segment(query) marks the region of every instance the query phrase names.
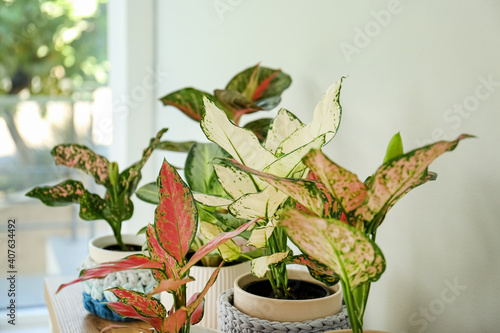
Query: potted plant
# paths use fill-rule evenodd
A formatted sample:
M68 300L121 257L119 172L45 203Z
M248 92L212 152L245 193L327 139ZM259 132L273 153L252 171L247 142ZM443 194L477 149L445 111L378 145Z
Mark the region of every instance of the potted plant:
M470 136L462 135L452 142L441 141L404 154L400 135L396 134L389 144L383 165L364 182L359 181L356 175L334 163L318 150L313 150L304 157L303 162L312 171L308 180L281 177L249 168L238 163L226 161L227 164L241 171L248 172L267 182L293 199L290 206L282 212L278 224L284 228L292 241L310 258L328 267L341 282L352 330L334 331L359 333L363 332L363 319L371 283L378 280L386 267L385 259L380 249L375 242L377 231L390 208L402 197L412 189L436 178L436 174L429 172L428 167L437 157L444 153L455 149L459 141Z
M148 253L132 255L118 261L101 264L97 267L83 270L78 279L60 286L58 292L69 285L89 279L102 278L111 273L134 269L150 269L158 282L158 286L148 294L134 291L119 287L108 289L118 298L117 302L107 303L108 307L120 315L145 321L158 333L169 332L189 333L191 326L198 323L203 318L204 304L204 298L210 288L214 283L222 264L211 274L208 282L201 292L195 294L188 300L186 292L186 284L194 281L190 274L190 269L205 255L253 225L255 221L248 222L232 232L220 234L210 242L202 247L189 258L188 253L196 234L198 222L196 206L190 190L180 177L173 167L164 161L159 177L159 204L155 211L154 225L148 225L146 233ZM173 295L174 301L172 308L167 309L156 299L152 295L165 290ZM199 331L197 332L210 332L211 330Z
M122 235L121 229L123 221L130 219L133 214L134 207L131 197L135 191L141 178L141 170L160 141L167 129L162 129L150 142L148 147L144 151L141 159L120 173L116 162L109 162L106 157L96 154L86 146L75 144L62 144L54 147L51 153L57 165L62 165L78 169L92 177L96 184L103 185L106 190L104 197L92 193L85 188L82 182L75 180L66 180L54 186L36 187L25 195L41 200L45 205L57 207L72 204L80 204L79 215L83 220L106 220L114 235L97 236L89 241L89 257L82 263L85 268L93 267L99 263L116 260L141 251L145 237L132 234ZM85 308L90 312L105 318L113 320L121 320L121 318L108 310L102 300L113 301L117 299L111 293L104 293L105 288L116 287L118 283L126 284L130 287L134 287L139 291L148 291L153 289L156 283L152 276L149 272L135 272L128 274L120 273L103 280L85 281L83 295Z
M258 319L252 308L258 311L260 319L275 321L295 321L297 325L289 330L296 330L298 326L305 324L301 321L315 320L329 326L330 329L338 327L348 327L347 318L342 310L341 293L337 285L338 279L333 278L330 270L323 265L314 262L303 255L293 256L287 245L287 236L284 229L278 225L278 218L288 196L254 175L245 173L230 165L222 163L214 165L216 175L225 192L230 196L230 200L221 196L207 196L198 198L201 203L210 206L226 207L236 218L245 219L261 218L249 239L249 244L266 250L265 255L252 260L252 274L258 278L266 278L271 289L272 298L261 297L255 302L245 301L239 302L239 287L238 283L251 282L244 278L235 284L234 303L243 313ZM331 140L336 132L340 123L341 113L340 100L341 79L329 88L314 110L312 123L305 125L289 111L282 108L270 124L265 142L261 143L253 133L236 125L211 100L205 99L205 113L200 124L207 138L217 144L237 161L251 168L284 177L307 177L307 167L300 161L311 148L319 149ZM333 295L327 297L337 305L319 306L311 316L303 308L312 309L312 307L293 299L299 296L292 294L286 265L291 263L307 265L313 277L334 288L321 289ZM299 309L294 312L282 306L281 302L295 304ZM292 314L292 317L279 317L276 310L283 309L284 314ZM313 288L320 283L308 276ZM300 280L296 284L303 286L308 285ZM334 318L340 311L342 318ZM319 311L325 309L330 312L325 314ZM310 328L315 329L316 321Z

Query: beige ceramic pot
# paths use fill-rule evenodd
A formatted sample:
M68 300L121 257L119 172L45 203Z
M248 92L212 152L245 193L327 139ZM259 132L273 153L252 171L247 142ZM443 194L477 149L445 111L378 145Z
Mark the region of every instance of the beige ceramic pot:
M211 328L201 327L197 325L193 326L191 326L190 331L193 333L222 333L222 332Z
M250 272L250 262L239 263L239 264L224 266L221 269L215 282L209 290L205 298L204 315L202 320L195 327L199 327L200 326L215 329L217 328L217 297L223 292L233 287L234 282L237 277ZM195 278L196 280L187 284L187 297L188 299L195 293L202 291L216 267L192 266L189 275ZM171 294L166 292L161 292L161 303L169 310L173 304L173 299Z
M305 300L289 300L273 299L259 296L246 292L243 288L253 281L266 280L257 278L250 273L238 277L234 284L234 306L242 312L252 317L270 321L289 322L297 322L317 319L338 314L342 309L342 293L339 285L328 287L333 294L321 298ZM310 282L319 285L326 286L311 277L308 271L294 270L288 270L288 278Z

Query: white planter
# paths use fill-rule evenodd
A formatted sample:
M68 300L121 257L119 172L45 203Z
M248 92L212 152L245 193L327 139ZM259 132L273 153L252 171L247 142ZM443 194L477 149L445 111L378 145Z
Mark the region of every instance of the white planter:
M332 287L326 287L331 290L332 294L322 298L303 300L290 300L274 299L258 296L249 293L242 289L252 281L266 280L265 278L261 279L255 277L249 273L239 277L234 284L234 306L243 313L253 317L265 320L283 322L299 322L331 316L338 314L342 309L342 293L339 284ZM288 270L288 278L305 281L324 286L324 285L310 276L309 272L300 270Z
M250 261L228 266L223 266L220 271L216 281L210 289L205 297L204 315L202 321L193 327L201 326L216 329L217 327L217 297L223 292L233 287L234 280L239 276L250 272ZM187 299L189 299L194 293L201 292L216 268L212 267L193 266L190 271L189 275L195 278L196 280L187 284ZM161 302L168 310L173 306L173 299L171 294L166 292L161 292Z
M116 244L115 236L111 235L104 236L97 236L91 239L88 244L89 250L89 254L93 261L99 264L106 262L119 260L124 258L130 255L136 254L140 254L140 251L121 251L105 250L104 248L108 246ZM131 234L125 234L121 236L123 241L126 244L142 246L145 242L146 238L144 234L139 235Z

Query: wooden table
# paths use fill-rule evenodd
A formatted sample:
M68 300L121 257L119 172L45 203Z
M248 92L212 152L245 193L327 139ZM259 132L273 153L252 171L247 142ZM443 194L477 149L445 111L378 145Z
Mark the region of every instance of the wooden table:
M141 321L127 322L112 322L90 314L85 309L83 305L82 294L82 288L80 284L72 285L64 289L56 295L55 292L61 284L71 281L75 277L48 277L44 282L45 298L50 317L53 333L98 333L104 328L110 325L126 325L130 328L117 328L108 330L105 332L116 333L137 333L142 329L144 332L151 333L147 328L148 324Z

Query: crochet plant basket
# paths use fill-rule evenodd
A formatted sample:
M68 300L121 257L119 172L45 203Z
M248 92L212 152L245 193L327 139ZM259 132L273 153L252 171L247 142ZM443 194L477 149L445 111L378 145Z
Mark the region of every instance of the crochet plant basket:
M297 322L281 322L264 320L246 315L233 306L233 290L231 289L219 295L217 306L217 310L218 330L224 333L303 333L324 332L333 330L346 329L351 328L347 314L347 310L344 304L341 312L335 315L307 321Z
M82 282L83 288L83 300L85 309L92 314L108 320L117 321L131 321L132 319L122 317L112 311L107 307L106 303L118 301L117 297L110 292L105 290L110 288L119 287L144 293L149 293L155 288L157 282L148 268L143 270L134 270L112 273L102 279L95 279L87 280ZM96 262L92 260L89 255L82 264L81 269L91 268L97 266Z

